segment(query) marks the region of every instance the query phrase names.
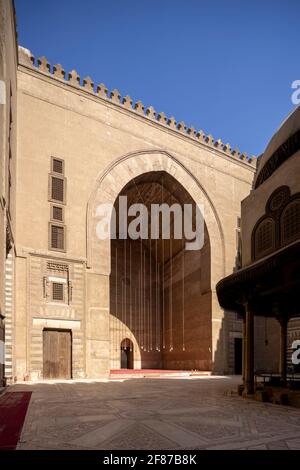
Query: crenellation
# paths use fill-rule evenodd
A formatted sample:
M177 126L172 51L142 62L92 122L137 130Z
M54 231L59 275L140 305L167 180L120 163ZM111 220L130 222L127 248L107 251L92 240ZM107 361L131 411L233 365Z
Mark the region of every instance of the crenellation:
M42 72L46 73L50 73L50 65L47 60L45 56L40 57L42 58L38 58L37 62L38 64L38 69Z
M105 85L105 84L102 83L97 86L97 93L100 97L105 98L107 99L108 97L108 89Z
M161 124L166 124L167 122L167 118L164 112L160 112L159 114L158 112L157 119Z
M221 139L220 138L218 139L214 142L214 146L217 148L221 148L223 147L223 143Z
M240 152L238 148L236 148L231 151L231 155L238 158L240 154Z
M170 128L175 129L176 129L177 124L175 119L172 115L172 117L168 119L167 124L168 124Z
M122 102L123 106L127 108L128 109L132 109L132 105L133 101L129 95L126 95L122 100Z
M194 127L192 126L187 129L187 134L192 138L196 138L196 131Z
M198 130L200 131L196 132L196 138L201 142L205 142L205 132L204 134L203 130Z
M120 93L118 89L115 89L111 91L110 96L111 101L116 103L120 104L121 97Z
M64 80L65 78L65 70L63 69L61 64L55 64L53 67L53 75L57 78Z
M231 154L231 147L229 143L227 143L223 145L222 150L226 153Z
M94 92L94 83L90 77L88 76L83 79L83 89L84 87L87 91Z
M139 113L144 115L144 106L143 104L140 100L136 102L134 106L135 111Z
M178 123L177 128L179 132L185 133L187 127L185 123L182 121Z
M211 146L213 145L214 139L212 135L210 134L204 137L206 138L204 139L207 144Z
M18 59L20 64L30 67L34 67L35 63L35 58L29 49L27 49L21 46L19 46L18 51Z
M153 119L153 120L157 119L157 115L155 110L154 107L151 106L147 108L146 113L146 114L149 119Z
M72 85L76 86L80 86L80 77L77 72L77 71L73 69L73 70L68 73L68 80Z
M202 130L196 131L193 126L189 127L182 121L178 123L172 115L169 119L164 112L157 113L151 105L145 110L143 103L139 100L133 105L133 99L128 95L122 98L118 89L114 89L108 95L108 89L102 82L98 85L95 92L93 80L88 76L83 79L82 89L91 93L96 93L100 98L108 99L112 102L149 119L169 127L171 130L179 132L203 144L214 147L225 154L247 162L252 165L256 166L256 157L248 158L247 153L241 153L236 147L232 150L229 144L223 144L221 139L214 140L211 134L206 135ZM37 65L35 65L35 59L31 51L23 47L19 46L19 63L24 66L33 68L44 73L50 74L55 78L66 81L73 86L80 87L80 77L75 69L68 73L67 77L61 64L54 65L52 72L46 57L42 57L37 60Z

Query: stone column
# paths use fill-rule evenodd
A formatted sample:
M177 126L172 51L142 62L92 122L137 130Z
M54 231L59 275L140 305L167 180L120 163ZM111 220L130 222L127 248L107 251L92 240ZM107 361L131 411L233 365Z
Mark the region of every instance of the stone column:
M284 317L283 317L279 320L280 324L280 372L281 378L285 381L286 381L287 369L287 329L288 319Z
M248 302L245 306L246 315L245 318L245 358L244 365L245 363L244 372L244 396L251 395L254 393L254 316L253 311Z

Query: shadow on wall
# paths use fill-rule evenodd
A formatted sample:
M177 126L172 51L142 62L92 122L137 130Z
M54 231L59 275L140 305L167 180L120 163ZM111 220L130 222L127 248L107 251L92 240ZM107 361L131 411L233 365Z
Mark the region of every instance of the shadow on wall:
M175 219L171 210L169 222L171 236L163 237L160 224L158 240L149 236L143 239L120 239L117 226L117 239L111 239L110 311L111 368L120 368L120 346L123 339L127 337L133 342L133 347L136 352L134 360L134 368L162 369L211 370L211 313L212 309L211 288L211 251L208 231L205 223L204 230L204 244L201 250L191 251L185 249L186 240L183 235L179 238L173 236ZM148 227L152 226L152 205L165 203L170 207L175 203L183 209L185 203L192 207L192 228L195 232L197 207L187 190L174 178L165 172L154 171L141 175L128 183L120 192L120 196L126 196L128 208L140 202L147 207ZM115 202L116 220L119 220L120 202L118 198ZM133 222L129 217L127 223Z
M216 375L223 374L228 375L238 374L242 363L243 348L242 341L243 320L236 312L225 311L221 326L219 338L217 342L213 372ZM279 373L279 365L280 359L279 355L280 333L280 327L279 322L275 319L254 316L254 370L258 370L268 372Z
M219 335L216 346L213 364L212 371L212 375L226 375L229 373L227 355L227 349L226 345L227 341L226 329L227 331L226 325L227 321L226 320L226 311L222 320L221 327L219 331Z
M238 313L231 311L225 311L221 324L218 341L217 342L214 361L213 373L216 375L224 374L225 375L241 375L242 373L243 329L243 323L242 319Z
M138 241L134 241L129 240L113 240L111 257L112 265L110 280L110 331L111 353L111 369L122 368L121 362L125 357L121 351L121 347L125 338L131 341L134 354L133 367L146 369L203 370L211 370L211 341L212 337L211 322L212 298L210 287L210 248L209 239L200 252L178 252L172 261L168 260L164 266L155 262L149 251Z

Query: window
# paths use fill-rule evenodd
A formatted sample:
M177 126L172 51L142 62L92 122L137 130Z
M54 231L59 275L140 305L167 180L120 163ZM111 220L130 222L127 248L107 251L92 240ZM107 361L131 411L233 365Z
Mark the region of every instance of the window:
M66 276L68 276L69 270L69 266L66 264L61 263L56 261L47 261L47 269L48 271L52 271L53 274L62 273L60 272L66 273Z
M58 177L50 175L50 199L58 202L65 203L65 179L61 177Z
M46 274L43 278L43 296L46 302L58 302L66 304L70 304L72 301L72 283L70 279L69 265L64 263L59 262L56 260L49 260L45 262Z
M241 228L241 217L237 217L236 239L236 248L237 252L236 259L236 269L240 269L242 266L242 247Z
M51 205L51 220L62 222L64 221L64 211L63 207L54 205Z
M57 173L63 175L64 173L64 161L60 159L52 157L51 164L51 170L53 173Z
M58 225L50 223L50 249L61 251L65 251L65 227L62 225Z
M64 283L52 282L52 300L54 301L58 301L63 302L64 300Z
M59 251L66 251L66 229L64 225L64 214L65 208L61 205L66 203L66 178L64 177L65 169L64 160L52 156L50 166L51 172L49 175L49 200L53 202L50 206L49 238L49 249Z
M281 243L284 245L289 243L295 240L300 238L300 199L296 199L288 204L286 208L283 210L281 218Z
M257 259L267 255L275 248L275 221L271 218L266 218L261 221L257 227L255 231L254 242L254 249L255 259Z
M290 190L288 186L282 186L278 188L272 193L272 194L267 203L266 210L270 211L275 212L282 208L283 206L289 198L290 196Z

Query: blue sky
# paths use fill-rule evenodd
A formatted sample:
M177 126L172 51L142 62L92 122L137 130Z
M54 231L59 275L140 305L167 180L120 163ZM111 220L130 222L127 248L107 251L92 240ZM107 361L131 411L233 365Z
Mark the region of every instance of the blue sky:
M104 82L109 89L118 88L122 96L129 94L134 101L141 100L145 106L153 105L155 109L204 131L249 153L259 155L264 149L268 141L286 115L295 107L291 100L291 83L300 78L300 0L180 0L58 0L15 0L19 43L31 50L35 57L45 55L51 64L61 63L67 72L75 68L82 78L90 74L96 84Z

